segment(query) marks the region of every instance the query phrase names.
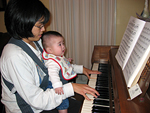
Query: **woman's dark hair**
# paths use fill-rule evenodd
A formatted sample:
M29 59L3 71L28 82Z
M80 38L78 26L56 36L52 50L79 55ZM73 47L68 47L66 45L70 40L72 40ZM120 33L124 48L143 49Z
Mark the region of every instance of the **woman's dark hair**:
M32 29L36 22L43 19L45 21L41 22L44 24L48 22L50 17L50 13L46 7L45 7L41 1L37 0L9 0L8 4L5 11L5 25L8 32L13 38L20 39L24 38L33 37L32 30Z

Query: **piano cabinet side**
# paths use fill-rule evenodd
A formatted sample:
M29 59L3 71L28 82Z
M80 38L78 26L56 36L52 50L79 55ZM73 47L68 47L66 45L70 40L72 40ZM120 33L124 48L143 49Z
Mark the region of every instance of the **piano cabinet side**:
M141 98L137 97L132 100L127 100L128 98L128 93L127 88L123 75L121 68L117 62L115 58L116 52L117 54L117 49L111 49L110 52L110 60L112 71L112 78L113 86L114 96L115 112L118 113L148 113L150 110L150 105L149 107L150 103L149 105L150 100L145 98L145 100L144 101L140 101L140 99Z
M121 113L120 106L119 98L118 94L117 83L116 83L114 78L112 77L116 76L112 74L114 74L114 70L112 66L111 67L112 81L113 93L114 99L115 113Z
M142 91L142 94L139 96L142 98L146 98L146 95L148 99L149 98L150 100L150 94L148 90L150 89L150 84L149 86L150 82L150 58L149 58L146 64L144 69L143 70L139 79L138 83Z

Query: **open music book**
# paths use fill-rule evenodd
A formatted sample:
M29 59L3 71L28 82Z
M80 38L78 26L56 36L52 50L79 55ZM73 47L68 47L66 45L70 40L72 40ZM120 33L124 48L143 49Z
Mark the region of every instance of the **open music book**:
M138 81L142 71L144 68L148 59L150 56L150 22L146 22L142 20L135 18L131 16L129 21L125 32L122 39L121 43L117 52L116 56L115 56L118 62L122 69L126 83L129 88L135 85Z

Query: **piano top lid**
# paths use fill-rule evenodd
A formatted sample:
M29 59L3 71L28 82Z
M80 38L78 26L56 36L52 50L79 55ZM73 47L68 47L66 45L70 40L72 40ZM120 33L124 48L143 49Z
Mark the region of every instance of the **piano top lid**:
M113 46L109 45L111 46L99 45L95 45L94 48L91 61L93 63L108 63L109 59L110 60L109 56L109 52L111 48L118 48L118 46L115 46L111 45Z

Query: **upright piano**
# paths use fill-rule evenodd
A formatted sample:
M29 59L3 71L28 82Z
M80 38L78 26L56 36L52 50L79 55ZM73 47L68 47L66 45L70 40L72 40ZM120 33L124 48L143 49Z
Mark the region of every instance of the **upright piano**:
M118 48L118 46L103 46L96 45L94 48L91 61L92 63L92 70L98 70L102 72L102 74L91 74L90 80L88 81L88 85L94 88L98 91L99 91L100 95L96 100L93 96L87 94L87 96L92 100L90 101L84 100L82 106L81 113L149 113L150 111L150 89L149 85L150 81L150 58L146 65L144 70L143 71L139 80L139 81L143 81L138 83L142 92L142 94L138 95L138 96L131 100L129 95L127 86L123 75L122 70L115 58Z

